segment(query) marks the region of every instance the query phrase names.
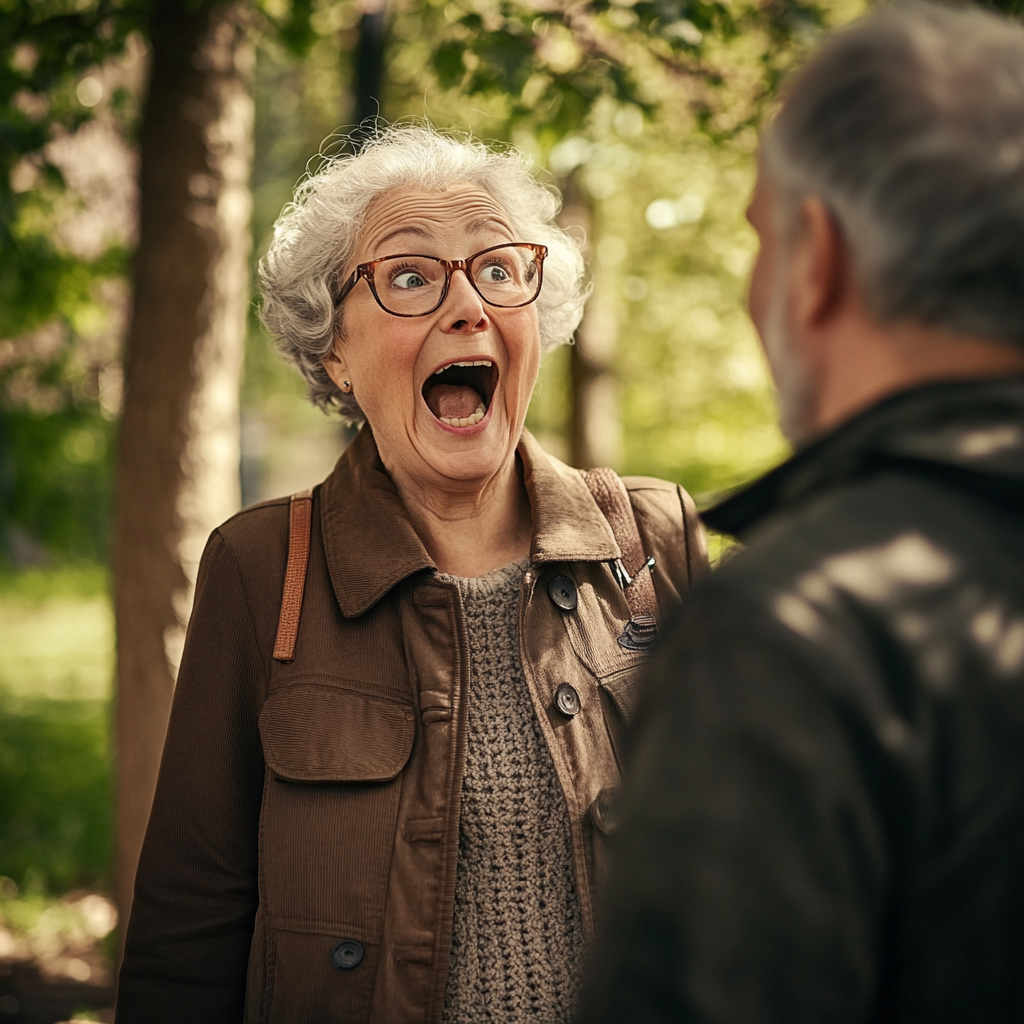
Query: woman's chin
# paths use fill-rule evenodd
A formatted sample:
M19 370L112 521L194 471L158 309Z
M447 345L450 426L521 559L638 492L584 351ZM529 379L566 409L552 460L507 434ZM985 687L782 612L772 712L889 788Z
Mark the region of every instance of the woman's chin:
M420 454L434 471L449 479L468 481L475 479L486 480L493 476L514 451L518 439L510 439L507 419L492 402L482 419L474 423L444 422L427 409L420 418L422 430L418 431L420 442Z

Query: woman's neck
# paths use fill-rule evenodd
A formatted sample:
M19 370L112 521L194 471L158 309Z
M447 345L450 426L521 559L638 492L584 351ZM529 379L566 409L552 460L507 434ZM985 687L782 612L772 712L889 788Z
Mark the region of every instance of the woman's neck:
M391 475L415 530L438 569L447 574L465 577L477 577L529 555L532 536L532 514L518 459L514 455L509 463L481 488L456 487L427 489L402 480L400 475Z

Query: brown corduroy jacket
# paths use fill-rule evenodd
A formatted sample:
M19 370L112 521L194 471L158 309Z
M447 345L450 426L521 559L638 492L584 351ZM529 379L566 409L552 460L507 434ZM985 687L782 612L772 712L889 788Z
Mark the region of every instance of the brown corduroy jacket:
M153 808L139 869L118 994L118 1024L221 1022L428 1024L439 1021L444 1003L455 884L461 788L467 730L468 643L458 589L439 579L379 459L371 432L364 427L314 497L310 555L294 661L272 660L288 546L288 502L286 498L245 510L213 533L204 555ZM594 880L602 869L600 793L619 782L618 743L634 702L637 676L648 655L617 644L630 612L610 565L621 552L580 473L547 456L526 432L518 448L533 515L532 562L523 580L519 614L520 654L530 693L566 799L574 841L574 867L585 929L592 932ZM706 562L700 528L691 500L676 484L634 477L626 482L662 612L677 602ZM570 611L556 605L547 586L556 575L570 578L578 601ZM553 701L562 683L575 687L581 707L569 718Z

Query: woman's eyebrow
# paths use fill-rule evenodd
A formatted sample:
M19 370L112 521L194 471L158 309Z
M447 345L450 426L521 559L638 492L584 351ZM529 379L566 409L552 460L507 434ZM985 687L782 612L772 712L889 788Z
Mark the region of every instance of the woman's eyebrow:
M425 238L430 237L430 233L414 226L403 226L388 233L375 242L372 247L375 249L391 239L401 235L411 234Z
M413 225L407 225L392 230L374 242L371 248L377 250L391 239L404 235L413 235L423 238L433 238L432 233ZM498 228L511 238L513 234L511 227L505 222L492 216L488 216L472 222L469 226L469 233L476 233L489 229Z
M472 232L476 232L491 228L498 228L506 232L511 236L513 232L510 225L500 219L493 217L487 217L473 222L468 229Z

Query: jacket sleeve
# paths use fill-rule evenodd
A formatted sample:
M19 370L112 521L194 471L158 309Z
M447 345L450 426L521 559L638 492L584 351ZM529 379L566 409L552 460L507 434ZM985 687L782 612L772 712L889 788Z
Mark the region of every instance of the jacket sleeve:
M773 621L767 611L711 582L699 588L660 652L638 710L622 807L622 826L612 843L612 862L595 955L583 996L579 1024L678 1022L707 1024L852 1024L869 1020L877 988L878 941L892 872L890 836L883 807L893 786L875 760L865 720L829 670L829 661Z
M220 533L213 533L200 566L195 602L176 688L154 802L140 860L117 997L117 1024L180 1024L241 1021L248 956L258 901L257 838L264 769L257 722L267 667L266 655L261 653L237 566Z

